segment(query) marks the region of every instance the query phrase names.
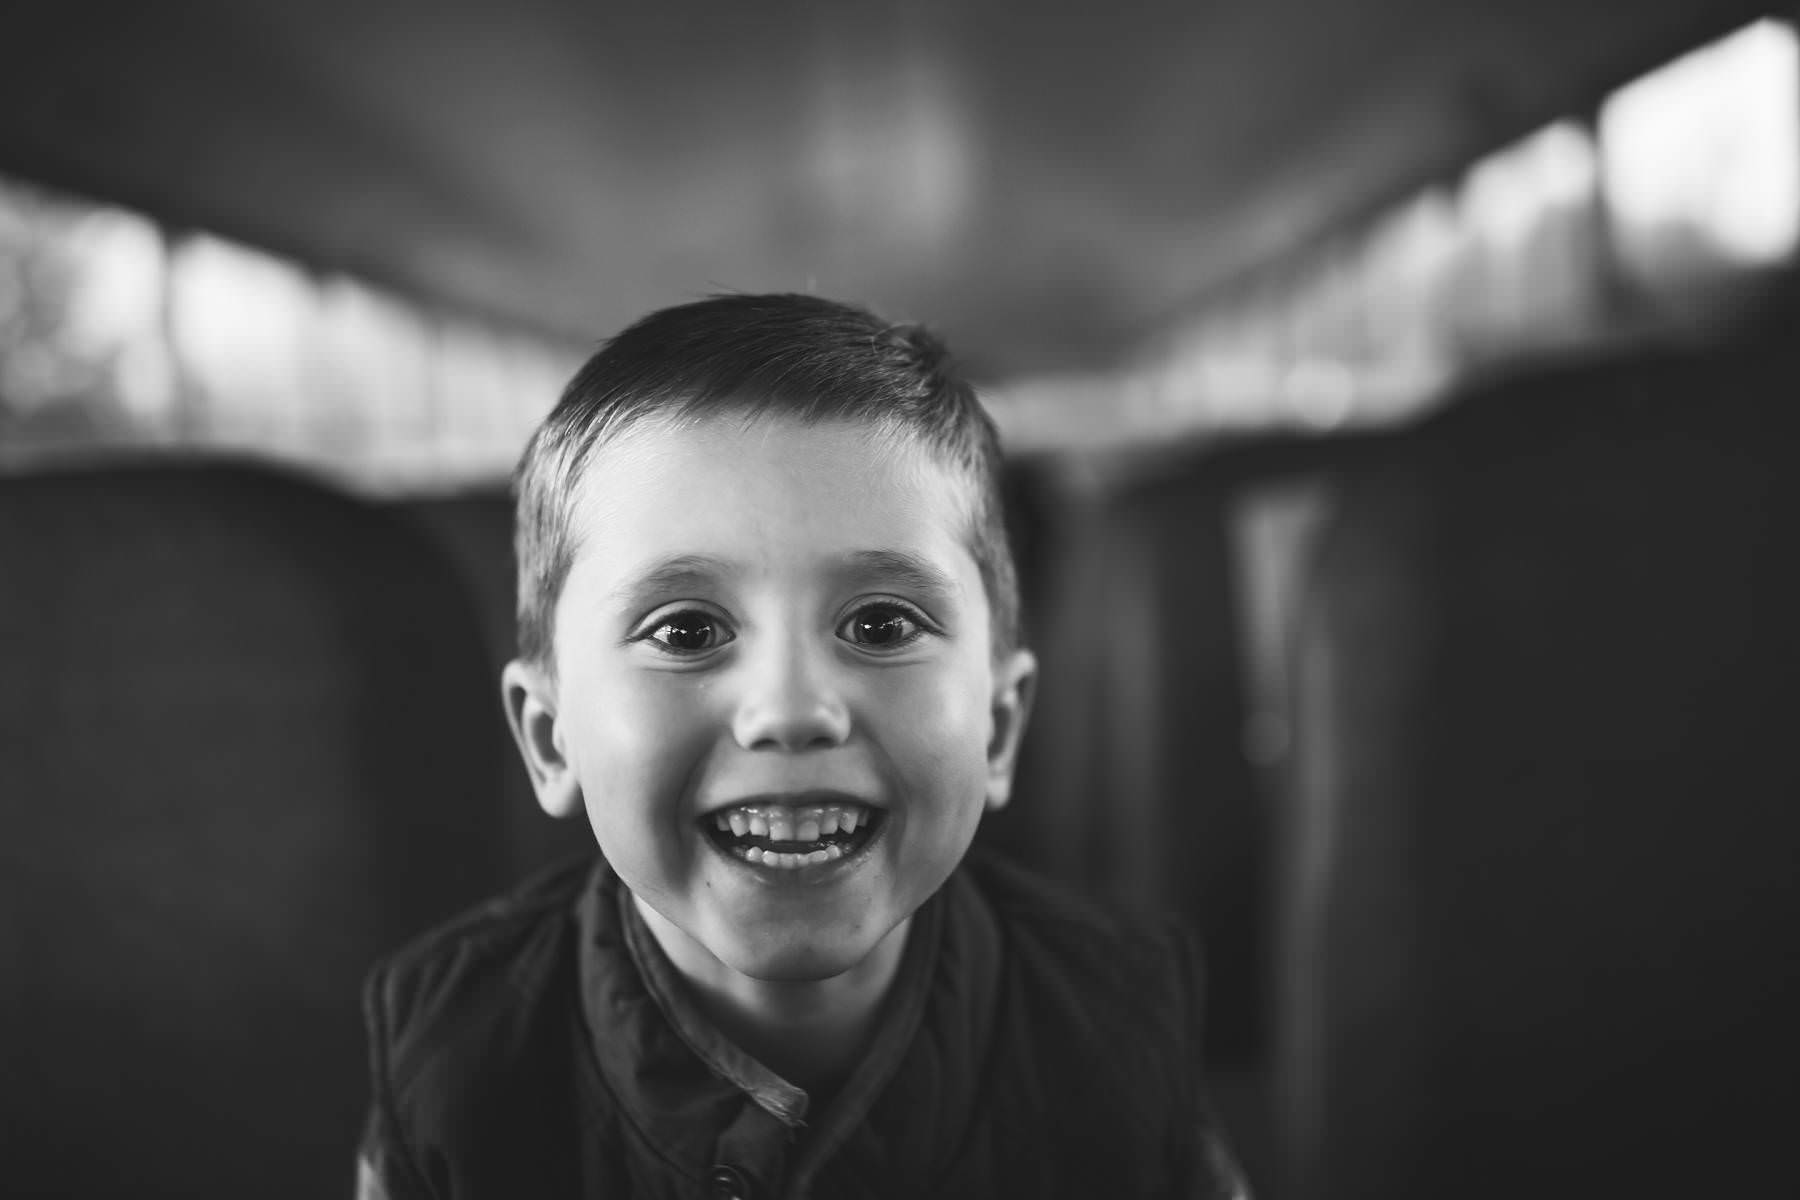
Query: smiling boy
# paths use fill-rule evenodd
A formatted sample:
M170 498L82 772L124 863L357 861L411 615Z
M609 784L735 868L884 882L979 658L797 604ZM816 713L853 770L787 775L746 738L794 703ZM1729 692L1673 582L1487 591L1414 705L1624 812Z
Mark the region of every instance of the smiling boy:
M1198 1091L1196 971L1179 932L1114 926L1014 867L965 858L982 812L1006 803L1037 669L1019 634L1018 602L998 497L999 448L992 424L932 337L848 306L804 296L725 296L660 312L627 329L585 364L527 449L519 472L520 656L502 674L506 711L543 808L590 821L603 859L562 869L423 939L375 970L367 995L375 1091L359 1175L369 1196L1230 1196L1242 1189Z

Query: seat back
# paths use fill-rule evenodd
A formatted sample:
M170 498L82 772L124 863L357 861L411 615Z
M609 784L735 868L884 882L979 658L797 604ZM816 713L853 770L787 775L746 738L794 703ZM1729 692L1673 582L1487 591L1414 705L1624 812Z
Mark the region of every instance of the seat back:
M348 1191L366 1087L358 982L376 956L497 887L500 752L478 623L454 573L423 539L374 508L286 475L253 467L189 465L70 471L0 481L0 797L6 824L0 843L0 1174L10 1195L311 1197Z
M1799 1010L1800 762L1793 735L1800 604L1800 457L1789 429L1795 374L1780 355L1743 351L1568 369L1491 387L1424 429L1396 437L1339 478L1342 507L1312 582L1300 639L1294 787L1283 820L1280 1070L1287 1115L1288 1198L1724 1194L1769 1168L1792 1181L1780 1131L1795 1112L1793 1014Z
M396 511L429 536L456 568L473 599L483 628L490 691L498 697L500 671L516 651L516 574L513 541L513 501L503 488L408 500L396 504ZM506 849L511 874L518 877L575 854L594 851L595 844L590 825L585 818L551 819L538 805L526 770L504 729L504 713L496 701L492 719L507 747L503 786Z

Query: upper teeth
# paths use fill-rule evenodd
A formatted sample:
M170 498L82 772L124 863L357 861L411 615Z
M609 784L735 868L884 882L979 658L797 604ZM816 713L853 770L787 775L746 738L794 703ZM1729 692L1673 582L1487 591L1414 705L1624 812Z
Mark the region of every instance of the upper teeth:
M753 835L781 842L814 842L826 835L852 832L870 819L868 810L857 804L829 803L793 806L781 804L742 804L714 814L714 821L718 829L739 836Z

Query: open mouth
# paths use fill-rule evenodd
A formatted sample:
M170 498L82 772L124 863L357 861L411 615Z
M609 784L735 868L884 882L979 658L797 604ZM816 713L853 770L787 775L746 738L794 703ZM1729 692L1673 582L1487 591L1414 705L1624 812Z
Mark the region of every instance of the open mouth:
M832 802L813 804L745 803L702 816L702 829L723 852L742 861L769 868L795 870L855 856L874 838L884 819L880 810L854 802Z

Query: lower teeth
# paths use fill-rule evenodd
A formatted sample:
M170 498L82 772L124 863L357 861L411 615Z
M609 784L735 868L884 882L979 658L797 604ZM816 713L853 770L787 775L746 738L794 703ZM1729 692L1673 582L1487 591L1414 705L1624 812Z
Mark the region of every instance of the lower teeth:
M754 846L747 849L734 848L734 853L750 862L782 869L796 869L804 866L820 864L841 858L844 852L841 846L833 844L824 848L803 854L769 851Z

